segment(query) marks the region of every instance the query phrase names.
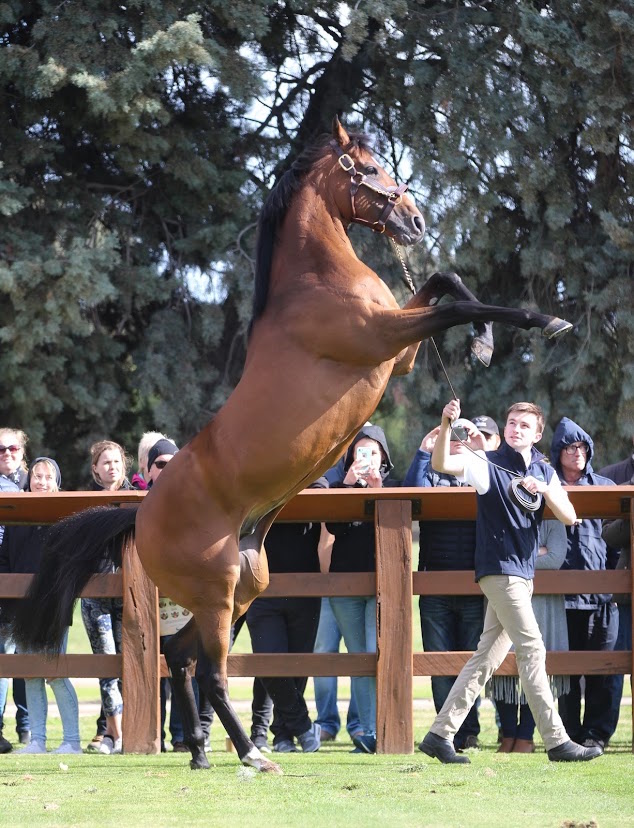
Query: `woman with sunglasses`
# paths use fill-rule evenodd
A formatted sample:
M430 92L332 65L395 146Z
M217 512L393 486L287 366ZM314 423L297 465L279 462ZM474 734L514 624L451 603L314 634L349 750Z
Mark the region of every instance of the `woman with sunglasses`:
M27 468L25 458L25 449L28 437L23 430L9 428L0 428L0 492L15 493L25 489L27 485ZM16 729L20 743L28 744L30 737L30 726L26 702L24 679L13 678L13 698L16 705ZM12 743L3 735L4 723L4 714L9 686L9 678L0 678L0 755L12 751ZM0 654L9 654L15 652L15 644L4 635L0 617ZM2 541L4 526L0 525L0 544Z
M122 619L123 605L122 598L82 598L81 603L82 617L94 654L115 654L121 652ZM97 722L97 734L86 748L90 751L108 754L121 753L122 745L121 725L123 706L119 679L114 677L99 679L104 720L101 715ZM102 440L92 445L90 451L91 459L92 489L114 491L133 488L126 476L129 461L124 449L118 443L108 440Z
M25 458L25 448L27 440L26 434L20 429L0 429L0 491L13 491L26 489L27 481L27 468Z

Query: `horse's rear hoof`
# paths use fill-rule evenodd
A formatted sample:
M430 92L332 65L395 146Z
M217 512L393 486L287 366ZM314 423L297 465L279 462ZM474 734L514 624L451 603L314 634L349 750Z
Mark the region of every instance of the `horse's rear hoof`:
M548 324L542 331L543 336L549 339L555 338L573 329L573 325L565 320L555 317Z
M473 354L485 367L489 367L493 352L493 346L477 338L472 341L471 350Z
M283 771L281 767L274 762L267 759L263 759L261 763L259 768L259 772L264 773L272 773L278 775L283 775Z

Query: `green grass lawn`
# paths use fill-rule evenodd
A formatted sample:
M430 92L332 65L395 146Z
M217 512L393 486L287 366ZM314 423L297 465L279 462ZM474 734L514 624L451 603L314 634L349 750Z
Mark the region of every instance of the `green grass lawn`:
M549 763L543 751L530 755L496 754L496 730L490 705L483 705L482 716L484 749L470 752L471 766L443 766L417 752L409 756L371 756L351 754L347 738L324 747L316 754L281 755L278 760L285 774L281 777L251 773L240 766L235 755L224 751L224 731L215 723L212 729L211 771L190 772L186 755L169 753L158 756L19 756L14 753L0 756L0 811L7 825L156 826L220 826L230 828L252 824L262 828L291 825L351 828L355 826L468 826L472 828L513 825L517 828L586 825L593 819L600 828L634 826L634 758L630 751L631 723L625 712L607 755L587 764L567 765ZM432 710L416 710L416 740L421 739L432 720ZM49 725L50 745L55 746L61 737L59 720L51 718ZM91 737L94 722L91 718L81 718L82 739Z
M233 828L252 822L259 828L299 825L349 828L353 826L464 826L571 827L589 825L593 819L598 827L634 826L634 757L631 751L632 726L629 681L619 727L605 756L585 765L550 764L541 747L534 755L503 755L496 752L497 730L490 702L481 706L482 750L470 752L471 766L443 766L416 751L410 756L368 756L351 754L348 738L327 744L316 754L282 755L278 760L285 774L281 777L251 773L240 765L235 754L225 752L225 732L217 722L212 729L211 771L190 772L186 755L169 753L158 756L20 756L14 752L0 757L0 813L10 825L144 826L199 825ZM434 718L431 704L417 704L415 711L415 739L419 742ZM91 651L78 611L70 635L69 652ZM100 702L97 679L74 681L81 702ZM235 701L251 700L251 679L230 679L230 694ZM49 749L61 742L61 722L52 714L48 721ZM94 735L94 716L81 715L80 726L83 745ZM429 678L415 679L415 699L431 699ZM342 710L349 697L349 679L339 679ZM251 651L246 629L238 638L236 652ZM414 619L415 649L422 650L417 611ZM313 685L309 679L306 696L314 714ZM241 716L248 727L248 705L241 704ZM11 721L4 734L12 739Z

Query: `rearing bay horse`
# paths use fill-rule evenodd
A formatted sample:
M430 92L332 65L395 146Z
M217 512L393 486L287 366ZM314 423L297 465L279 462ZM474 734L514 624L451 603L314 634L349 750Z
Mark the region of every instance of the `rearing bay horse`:
M263 208L258 237L255 299L246 362L241 380L221 410L171 461L138 509L100 508L86 511L53 526L41 570L15 616L13 634L22 647L57 650L72 606L90 576L108 561L119 563L123 541L134 536L141 563L161 591L192 611L194 619L173 638L165 653L183 715L192 768L208 767L187 667L198 654L196 676L245 764L262 771L280 771L249 740L228 699L226 667L231 625L269 584L264 541L266 533L283 505L336 462L365 421L373 414L391 376L409 373L421 341L450 327L469 322L475 323L474 353L487 365L493 348L490 323L496 321L524 328L537 327L550 338L571 328L564 320L526 311L481 305L454 273L434 274L402 310L383 281L355 255L346 230L353 221L386 233L399 244L414 244L422 240L425 221L413 202L377 163L364 136L348 134L336 118L330 135L299 157L273 190ZM435 303L447 293L458 301L439 306Z

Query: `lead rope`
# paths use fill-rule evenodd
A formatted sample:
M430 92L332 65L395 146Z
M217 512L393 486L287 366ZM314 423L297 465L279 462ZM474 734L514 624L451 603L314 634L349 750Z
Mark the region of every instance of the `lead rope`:
M408 268L400 249L392 237L389 237L390 242L402 266L405 282L415 297L417 292ZM459 400L454 389L446 369L437 346L433 337L429 337L430 341L436 354L438 361L446 379L452 394L454 400Z
M536 511L541 504L541 494L534 495L521 487L521 482L525 476L517 472L505 468L491 461L486 457L484 458L475 451L457 436L452 424L450 427L453 435L461 444L477 457L495 467L508 473L514 478L511 482L510 489L521 507L528 511ZM402 266L404 281L414 296L417 292L414 283L399 247L393 238L389 237L390 242ZM434 339L429 337L454 399L458 399Z

